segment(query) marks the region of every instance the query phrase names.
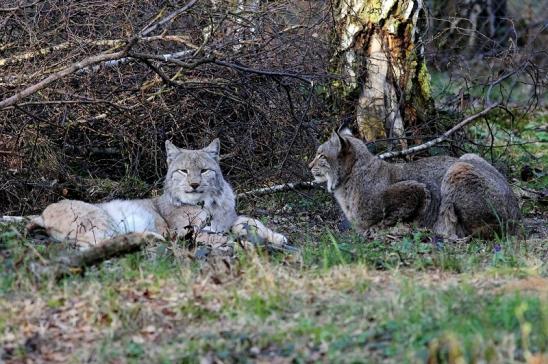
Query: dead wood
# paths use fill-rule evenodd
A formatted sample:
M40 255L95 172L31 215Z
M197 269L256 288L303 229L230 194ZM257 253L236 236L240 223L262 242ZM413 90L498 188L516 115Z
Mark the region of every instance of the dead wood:
M498 102L491 104L481 111L464 119L452 128L444 133L440 136L425 143L400 151L383 153L377 156L381 159L386 159L408 155L414 154L427 149L446 140L453 134L464 127L482 116L486 115L488 113L492 110L500 105Z
M106 260L116 257L142 250L148 244L153 242L164 241L157 234L149 233L130 233L123 235L117 236L111 239L106 240L88 250L72 255L68 255L60 257L46 264L32 263L31 269L38 278L49 277L53 277L56 281L67 275L75 273L81 273L87 268L98 264Z
M238 198L247 198L253 196L257 196L264 195L277 192L281 192L289 190L304 189L311 189L316 187L320 185L320 183L313 181L308 181L304 182L297 182L271 186L252 190L243 192L238 194Z

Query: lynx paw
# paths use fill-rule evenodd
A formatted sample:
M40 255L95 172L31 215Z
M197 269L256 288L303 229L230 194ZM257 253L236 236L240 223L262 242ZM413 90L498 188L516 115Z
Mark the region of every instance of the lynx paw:
M269 242L276 245L283 245L288 244L288 240L284 235L277 233L273 232Z

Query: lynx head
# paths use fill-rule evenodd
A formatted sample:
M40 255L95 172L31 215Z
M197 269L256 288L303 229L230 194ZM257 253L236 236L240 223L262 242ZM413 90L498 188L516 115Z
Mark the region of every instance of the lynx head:
M343 129L334 132L326 142L319 146L315 157L309 165L309 166L316 182L327 182L327 190L332 193L340 184L346 172L345 166L347 165L346 160L350 152L350 141L346 138L352 135L349 129Z
M214 196L222 193L224 179L219 165L220 139L215 139L207 147L197 150L190 150L179 148L169 141L165 142L167 158L168 170L166 177L164 189L166 193L170 196L172 203L177 206L184 204L195 204L206 201Z

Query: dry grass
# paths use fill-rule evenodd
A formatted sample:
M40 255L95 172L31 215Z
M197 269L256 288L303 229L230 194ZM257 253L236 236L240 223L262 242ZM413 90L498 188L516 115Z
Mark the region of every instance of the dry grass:
M0 330L4 362L108 362L112 363L151 362L416 362L538 362L546 349L548 321L547 268L542 258L546 251L546 239L537 239L522 247L514 241L480 242L434 248L425 232L415 232L377 242L360 239L351 232L337 233L333 230L306 230L302 220L301 236L293 235L303 245L300 255L267 254L263 251L238 249L231 259L220 257L207 261L192 259L193 249L183 246L153 246L145 252L106 262L80 276L69 277L58 283L52 280L36 281L28 271L28 264L39 254L45 259L59 252L59 245L29 247L27 239L4 227L2 257L5 273L2 277L0 303ZM299 217L299 207L315 210L298 195L286 195L285 203L293 206L292 213ZM269 202L269 212L275 211L281 196Z

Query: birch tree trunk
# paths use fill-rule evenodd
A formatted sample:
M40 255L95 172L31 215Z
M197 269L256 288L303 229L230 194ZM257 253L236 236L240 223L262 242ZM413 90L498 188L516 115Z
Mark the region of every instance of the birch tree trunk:
M423 123L435 112L431 91L429 74L424 59L422 39L426 24L426 14L422 0L338 0L335 4L335 16L339 42L334 59L335 65L346 81L337 85L343 96L346 113L355 106L356 121L361 137L368 140L402 137L407 128ZM404 148L406 144L402 138L401 144Z

